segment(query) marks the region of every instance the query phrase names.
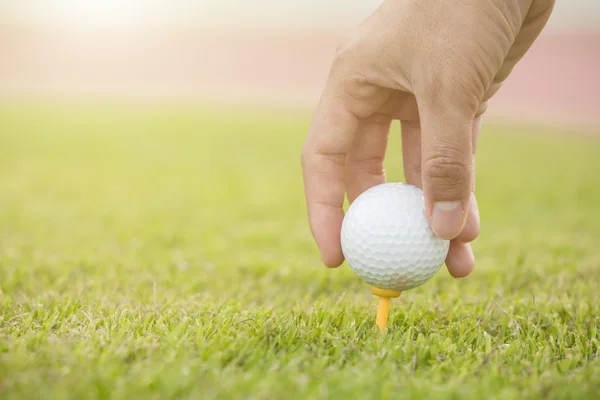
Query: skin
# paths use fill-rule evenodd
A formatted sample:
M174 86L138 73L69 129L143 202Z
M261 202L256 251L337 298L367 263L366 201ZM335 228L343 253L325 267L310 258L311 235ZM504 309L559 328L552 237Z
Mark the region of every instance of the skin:
M302 152L302 165L308 216L312 234L320 250L322 260L327 267L337 267L344 262L340 241L344 196L351 202L368 188L385 182L384 160L391 123L400 120L404 168L406 181L424 190L427 214L433 231L440 237L452 240L446 263L451 276L464 277L472 272L475 262L470 244L480 233L480 220L475 193L475 152L483 116L489 101L537 38L549 19L555 2L550 0L387 0L338 48Z

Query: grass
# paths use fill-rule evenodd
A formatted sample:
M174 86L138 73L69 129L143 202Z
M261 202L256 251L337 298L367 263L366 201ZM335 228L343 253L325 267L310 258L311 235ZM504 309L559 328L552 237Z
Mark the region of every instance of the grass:
M322 269L305 220L299 153L309 121L304 113L257 111L224 112L206 109L180 108L1 104L0 111L0 396L4 399L51 398L252 398L256 399L333 398L592 398L600 392L599 324L600 239L600 141L594 138L514 127L487 127L482 135L478 157L478 190L483 230L475 245L477 270L468 279L452 280L444 269L424 286L406 293L393 303L389 334L379 341L373 330L376 300L346 266L336 270ZM391 139L387 169L390 180L402 180L398 134Z

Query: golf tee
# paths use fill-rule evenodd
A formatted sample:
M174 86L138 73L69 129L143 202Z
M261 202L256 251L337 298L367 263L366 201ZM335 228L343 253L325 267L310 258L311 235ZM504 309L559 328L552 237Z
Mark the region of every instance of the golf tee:
M387 326L390 308L391 298L396 298L400 296L401 292L395 290L378 288L372 287L371 292L375 295L379 297L378 307L377 311L376 320L376 325L381 333L385 331Z

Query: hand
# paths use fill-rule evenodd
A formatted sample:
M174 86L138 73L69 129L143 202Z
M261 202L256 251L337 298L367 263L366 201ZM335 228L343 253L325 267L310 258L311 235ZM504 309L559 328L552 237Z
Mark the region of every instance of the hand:
M439 237L452 240L446 263L451 276L466 277L474 268L474 257L469 243L479 235L479 214L474 190L475 152L483 114L490 99L533 43L545 25L553 9L554 0L386 0L337 51L302 153L302 162L309 222L323 261L328 267L337 267L344 261L340 241L344 194L351 202L366 189L385 182L384 159L391 122L398 119L401 125L403 161L406 181L424 190L427 214L432 228Z

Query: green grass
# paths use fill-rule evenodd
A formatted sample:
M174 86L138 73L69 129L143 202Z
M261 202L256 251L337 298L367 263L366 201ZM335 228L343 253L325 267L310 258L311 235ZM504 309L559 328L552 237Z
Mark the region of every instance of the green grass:
M376 300L346 266L330 271L322 268L305 220L299 153L309 121L308 114L277 111L218 111L189 108L0 105L0 395L1 399L54 398L252 398L256 399L331 398L592 398L600 392L600 252L600 139L513 127L487 127L481 137L478 158L478 190L483 232L475 244L477 269L468 279L454 280L443 270L424 286L406 293L393 303L389 335L379 340L373 329ZM402 180L399 137L392 137L387 168L390 180Z

